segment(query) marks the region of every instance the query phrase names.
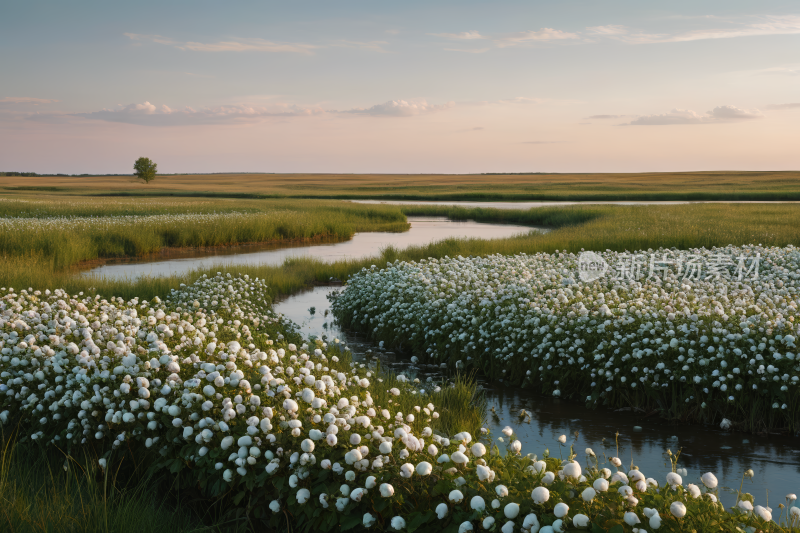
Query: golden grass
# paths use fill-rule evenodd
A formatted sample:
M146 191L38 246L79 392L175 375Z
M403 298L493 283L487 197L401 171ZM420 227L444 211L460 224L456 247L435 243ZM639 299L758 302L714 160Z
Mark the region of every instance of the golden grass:
M483 200L502 199L556 200L695 199L781 200L800 199L800 171L775 172L719 171L709 172L599 174L490 174L486 175L400 174L253 174L163 175L147 186L131 176L43 177L24 178L0 176L0 196L31 196L33 186L42 188L39 194L55 195L140 194L155 195L265 196L323 198L350 198Z

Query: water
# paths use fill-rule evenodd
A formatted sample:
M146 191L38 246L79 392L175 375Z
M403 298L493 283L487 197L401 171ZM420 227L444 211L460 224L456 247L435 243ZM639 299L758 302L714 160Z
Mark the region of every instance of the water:
M437 205L459 207L473 207L503 209L527 209L543 207L571 206L576 205L677 205L699 203L800 203L795 201L780 202L770 201L738 201L734 202L728 201L555 201L545 202L541 201L519 202L486 202L464 201L417 201L349 200L354 203L371 204L410 205Z
M746 479L743 490L754 495L757 504L765 505L768 497L776 519L779 515L778 504L783 502L787 493L800 493L800 439L786 436L762 436L738 433L727 433L717 429L698 426L673 426L656 416L648 417L641 413L619 412L601 408L589 410L580 403L537 395L534 391L484 384L489 402L488 425L495 437L502 436L501 431L507 425L512 427L523 444L522 452L540 455L548 447L552 456L559 457L558 436L564 434L568 437L567 446L560 448L565 457L569 454L569 444L574 443L581 463L585 465L585 448L591 447L603 463L603 452L608 457L619 456L627 473L632 461L646 476L655 478L662 486L671 467L664 453L669 449L675 452L682 448L678 467L688 470L683 482L701 485L699 478L705 472L713 472L720 481L720 499L728 508L734 504L743 474L748 468L756 472L753 480ZM317 287L312 290L287 298L276 305L275 310L298 324L304 336L339 338L350 347L356 358L362 358L367 350L379 351L364 337L341 330L333 320L326 295L337 288L331 287ZM385 360L389 366L424 380L429 376L438 376L429 368L412 365L410 361L390 352ZM615 441L615 432L620 432L618 454ZM518 415L523 408L531 415L523 418ZM316 308L313 316L308 312L311 307ZM634 426L640 426L642 431L634 431Z
M376 255L383 247L392 246L401 249L415 245L422 245L450 238L478 238L487 239L509 237L534 230L546 232L547 228L535 228L517 225L451 221L443 217L407 217L411 225L410 230L402 233L380 232L357 233L349 241L299 245L273 244L213 249L209 250L189 251L168 260L139 260L111 263L89 270L84 274L110 278L137 278L143 276L165 276L183 273L194 269L225 265L280 265L290 257L310 257L326 261L367 258Z

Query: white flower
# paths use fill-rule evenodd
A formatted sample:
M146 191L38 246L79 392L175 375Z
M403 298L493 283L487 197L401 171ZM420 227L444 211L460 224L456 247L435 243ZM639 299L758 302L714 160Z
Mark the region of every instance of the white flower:
M423 461L417 465L416 470L417 474L424 476L430 475L432 471L432 466L429 462Z
M567 514L569 510L569 506L562 502L555 505L554 512L555 516L559 518L562 518L567 515Z
M566 435L562 435L558 437L558 442L562 444L566 443Z
M531 496L533 500L536 504L543 504L549 500L549 490L544 487L538 487L533 490Z
M457 451L450 456L450 460L457 464L465 464L469 461L466 455L462 453Z
M400 475L405 478L409 478L413 475L414 471L414 467L413 465L409 463L404 463L400 468Z
M612 457L610 460L611 464L616 467L618 468L620 467L622 463L620 459L617 457Z
M658 514L654 514L649 518L648 522L651 528L656 529L660 528L661 522L661 518Z
M373 515L369 513L365 513L363 516L362 523L364 527L369 528L375 523L376 519Z
M573 518L573 525L577 528L586 528L590 525L590 520L588 516L578 513Z
M449 509L445 503L440 503L436 508L436 512L438 519L442 519L446 517L448 513Z
M471 448L471 450L472 454L476 457L481 457L486 453L486 449L484 445L481 443L475 443Z
M508 437L512 436L513 432L513 429L509 427L511 426L505 426L507 427L503 428L502 433Z
M581 476L581 467L579 463L573 461L566 463L563 467L563 471L565 476L569 478L578 480Z
M504 497L508 496L509 493L507 487L504 485L498 485L495 489L496 492L499 497Z
M687 511L685 505L681 502L675 501L670 506L670 511L675 518L680 518L684 517Z
M639 518L635 513L631 512L626 512L624 516L624 520L628 525L633 526L640 523L640 519Z
M706 487L710 489L714 489L718 486L718 481L714 474L709 472L702 475L701 480Z
M672 486L678 486L682 484L682 477L676 473L672 472L671 472L667 474L666 479L667 483L671 485Z
M351 492L349 496L351 500L352 500L356 502L362 501L361 500L363 496L366 492L363 488L356 488Z
M481 512L485 511L485 502L483 498L479 496L475 496L470 500L470 505L471 509Z
M394 489L392 485L387 483L384 483L380 485L379 490L382 497L387 498L392 497L394 494Z
M501 533L513 533L515 528L515 524L513 521L509 520L503 525L501 529Z
M519 454L521 450L522 445L520 441L518 440L514 440L509 446L510 451L511 451L516 454Z
M581 494L582 499L587 502L591 502L596 495L596 490L591 487L586 487ZM595 483L599 481L605 482L605 480L596 480Z
M464 521L459 527L459 533L465 533L471 531L473 531L473 527L471 522L467 521Z
M754 514L763 520L768 522L772 520L772 514L770 510L759 505L756 505L753 510Z
M392 443L388 441L383 441L379 446L379 450L381 454L387 454L391 453L392 447Z
M462 492L456 489L457 490L452 490L449 494L448 499L452 502L457 504L463 501L464 496L463 496Z
M507 519L513 519L517 517L520 509L519 504L515 503L508 503L504 508L504 513Z
M698 498L702 495L701 494L700 488L693 484L688 484L687 486L687 490L693 498Z
M269 506L270 510L274 513L278 513L280 510L280 503L278 500L274 500L270 502Z
M494 517L489 516L485 518L484 518L482 522L482 527L485 529L489 529L494 525L495 521Z
M391 519L391 527L395 529L396 530L401 530L406 527L406 522L403 518L399 516L396 516Z
M753 511L753 506L751 502L744 500L740 500L737 504L738 507L743 510L748 512Z
M310 497L310 491L307 489L303 488L298 491L296 497L299 504L303 504L307 502Z
M376 485L376 481L377 481L375 476L368 476L365 483L365 488L370 489L374 488Z

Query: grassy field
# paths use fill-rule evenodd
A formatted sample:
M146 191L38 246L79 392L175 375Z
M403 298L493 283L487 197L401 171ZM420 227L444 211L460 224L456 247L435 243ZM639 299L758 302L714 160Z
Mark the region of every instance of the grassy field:
M496 240L456 239L400 250L388 248L368 259L356 261L348 260L326 263L310 259L291 259L280 266L220 266L189 272L179 276L125 280L114 280L75 276L71 270L56 268L52 259L44 256L6 254L0 260L0 286L45 288L58 286L75 293L82 291L116 295L128 298L136 296L148 298L165 293L183 283L189 283L201 276L219 271L246 274L265 279L272 289L272 297L290 294L331 278L346 279L349 275L373 264L382 265L395 259L416 260L427 257L548 252L559 250L634 250L663 247L687 248L756 243L779 246L800 245L800 207L792 204L695 204L671 206L583 206L526 210L468 209L431 206L385 207L410 215L435 215L495 222L553 226L555 230L546 234L534 233L517 237Z
M711 172L601 174L517 174L435 175L327 174L237 174L165 175L148 185L138 182L133 176L39 177L25 178L0 176L0 194L7 197L30 195L33 191L49 195L108 195L267 198L272 197L334 199L352 198L398 200L469 200L480 201L503 200L577 201L666 200L800 200L800 172L758 172L721 171Z

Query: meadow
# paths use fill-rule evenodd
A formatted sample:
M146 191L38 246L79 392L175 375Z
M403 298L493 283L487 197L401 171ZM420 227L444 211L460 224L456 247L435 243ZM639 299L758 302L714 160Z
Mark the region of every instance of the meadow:
M467 527L548 531L583 526L603 531L668 530L701 529L711 523L726 531L748 525L762 530L773 512L744 493L733 512L724 512L715 502L711 480L705 496L695 485L640 479L637 470L613 472L615 461L583 453L586 469L577 477L564 476L575 457L517 457L515 439L481 434L484 408L473 381L460 375L453 386L426 390L424 403L418 385L379 369L358 366L336 344L305 347L289 325L274 322L269 308L274 299L333 278L344 280L373 265L434 258L547 253L588 249L615 251L741 245L786 246L798 243L798 207L787 204L645 206L583 206L514 211L421 206L356 205L309 200L78 198L18 198L0 201L3 217L0 282L3 287L2 415L6 450L1 481L11 504L4 518L17 531L49 531L72 525L81 532L86 522L146 524L125 516L168 513L176 531L257 530L264 527L313 531L372 527L379 530L468 531ZM263 238L348 238L354 231L405 229L407 215L427 215L552 227L555 231L495 240L450 240L402 250L387 248L368 260L327 263L294 258L281 266L217 267L170 277L116 281L75 275L80 262L110 256L137 256L173 246L223 245ZM308 376L306 364L315 358L313 390L329 371L344 375L360 404L336 402L334 409L356 408L352 418L381 416L384 433L358 434L371 459L382 457L379 476L357 468L334 470L357 445L331 408L308 406L304 414L276 400L278 393L303 394L299 376ZM222 422L237 436L263 439L257 450L222 455ZM333 416L337 439L334 445L314 441L315 417ZM306 463L302 478L296 470L306 438L316 443L315 463ZM223 377L219 391L201 403L208 376ZM260 420L251 425L235 406L252 407L256 397ZM783 508L775 516L787 529L796 518ZM252 374L261 358L274 378ZM386 454L380 450L387 437L399 451ZM246 352L229 361L231 341ZM186 411L190 419L173 415L171 407L147 395ZM423 409L440 414L421 426ZM173 487L191 487L187 500ZM308 422L292 428L287 422L303 417ZM152 441L167 436L157 454ZM101 409L83 409L83 402L98 403ZM108 482L112 471L131 472ZM277 415L282 424L260 423ZM375 406L387 409L389 420ZM116 530L110 524L95 530Z
M30 195L33 190L48 195L144 196L148 197L175 196L230 198L261 198L368 199L401 200L467 200L480 201L503 200L557 201L686 200L763 200L800 201L800 173L792 171L780 172L754 172L723 171L717 172L636 173L616 174L551 174L543 173L451 175L441 174L191 174L162 175L149 185L144 185L132 176L38 176L34 178L0 177L0 191L5 195Z

